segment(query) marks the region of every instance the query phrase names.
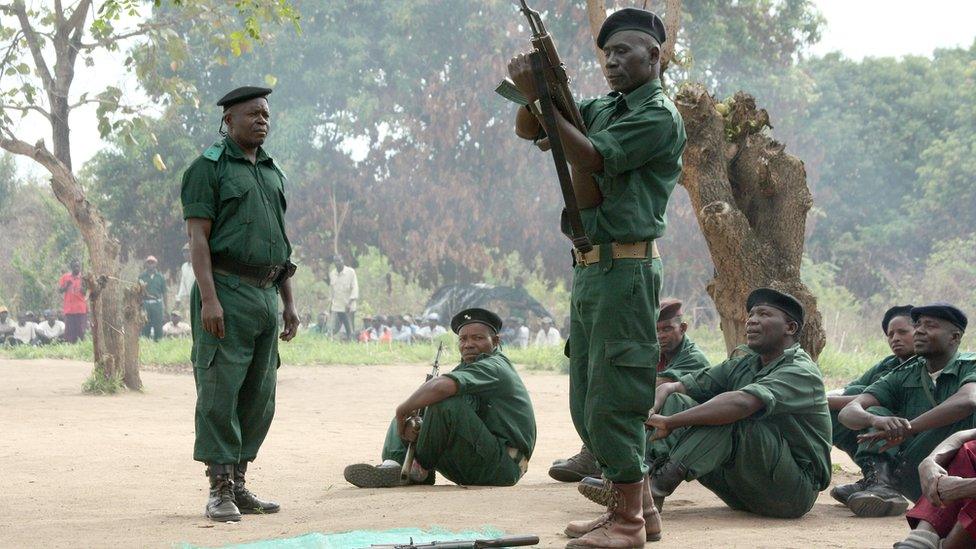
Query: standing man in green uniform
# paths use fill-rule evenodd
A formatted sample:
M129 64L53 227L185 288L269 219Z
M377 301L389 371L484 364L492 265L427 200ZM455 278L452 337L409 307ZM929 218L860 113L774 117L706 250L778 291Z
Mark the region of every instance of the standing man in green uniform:
M682 119L673 102L663 92L660 77L661 45L666 39L663 22L655 13L627 7L606 18L596 42L606 55L605 74L612 91L609 95L579 103L587 134L580 133L562 114L556 114L556 128L543 128L547 134L558 131L568 160L576 171L592 175L593 185L577 177L574 188L585 232L595 248L586 254L576 254L570 309L570 412L577 431L602 467L603 477L611 481L617 503L608 509L608 515L589 522L592 530L566 547L642 547L645 527L643 495L646 474L644 421L652 403L659 351L655 329L663 269L655 242L664 233L667 202L680 176L686 137ZM517 111L516 134L525 139L538 139L543 129L539 118L538 97L529 55L522 54L509 61L509 74L530 105Z
M863 392L865 388L899 367L914 356L913 334L914 330L910 316L912 305L890 307L883 316L882 327L892 354L864 372L859 378L853 381L835 394L828 393L828 405L831 415L833 445L842 450L854 459L858 446L857 437L866 431L852 431L839 422L838 417L840 410ZM855 493L863 490L868 487L866 479L867 471L862 471L863 477L856 482L837 486L831 489L830 494L834 499L846 505L848 498Z
M145 261L145 270L137 277L145 286L145 296L143 300L143 306L147 316L147 322L143 327L141 335L147 338L151 336L156 342L162 338L162 328L164 321L164 316L166 293L166 284L165 279L157 270L158 260L150 254Z
M657 338L660 348L660 358L657 365L657 385L670 381L676 381L680 375L693 372L710 366L708 359L686 333L688 326L683 320L681 299L667 298L660 301L660 310L656 326ZM579 489L583 495L600 504L605 504L608 496L606 487L600 476L599 466L589 450L584 445L580 452L572 457L554 462L549 471L549 476L562 482L581 482Z
M276 371L280 363L276 340L291 341L299 326L290 279L296 267L290 262L291 246L285 232L284 174L262 147L269 130L270 111L266 97L271 89L244 86L230 92L216 103L224 108L221 128L226 123L226 138L209 147L183 174L181 197L190 242L191 260L196 280L190 295L194 375L197 390L194 459L206 463L211 486L205 515L216 521L238 521L243 513L271 513L279 511L278 504L260 500L245 487L246 465L255 459L270 426L275 408ZM279 293L284 306L284 327L279 336L277 313Z
M654 411L646 424L655 429L651 451L656 467L652 474L651 493L662 501L684 481L696 480L720 497L730 508L778 518L797 518L811 510L819 492L829 485L831 473L830 456L830 421L822 377L817 366L797 342L804 322L804 310L796 298L769 288L755 289L747 298L748 319L745 326L747 347L717 366L681 376L677 382L663 384L657 388Z
M968 321L963 312L948 303L936 303L912 308L911 315L915 329L913 338L916 357L869 386L839 413L839 421L850 430L871 429L868 433L857 436L858 447L853 460L866 472L866 488L850 496L845 504L858 516L874 517L900 514L906 510L908 503L902 496L914 502L922 495L917 468L920 462L941 442L955 432L976 427L976 353L959 353L960 342Z
M460 364L450 372L433 378L425 383L396 408L395 416L388 429L382 452L383 463L378 466L363 463L350 465L344 471L345 480L356 486L368 488L391 487L409 484L434 484L434 470L453 482L463 485L511 486L518 482L527 469L536 442L536 423L529 395L513 365L499 348L502 321L494 312L472 307L460 312L451 321L452 330L459 336ZM409 441L417 445L409 481L401 482L400 476ZM416 411L427 408L419 428L410 419Z

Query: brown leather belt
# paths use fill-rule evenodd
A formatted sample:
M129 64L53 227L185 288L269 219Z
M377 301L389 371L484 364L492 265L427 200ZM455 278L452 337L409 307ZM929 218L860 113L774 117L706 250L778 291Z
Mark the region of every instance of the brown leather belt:
M643 259L648 257L648 250L651 258L660 258L660 254L655 241L651 241L649 246L646 241L631 243L622 243L614 242L610 243L613 259ZM584 267L592 265L598 264L600 259L600 248L607 244L593 246L592 250L582 255L574 247L573 252L577 264Z

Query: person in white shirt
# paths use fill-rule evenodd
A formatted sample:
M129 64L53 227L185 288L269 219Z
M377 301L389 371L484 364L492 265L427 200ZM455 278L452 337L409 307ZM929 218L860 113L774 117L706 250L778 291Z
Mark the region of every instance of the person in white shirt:
M163 325L162 331L164 337L169 338L187 337L191 335L191 326L183 320L178 311L172 311L170 321Z
M559 331L553 324L551 317L544 317L541 321L542 325L541 329L537 332L535 340L535 345L540 346L556 346L564 344Z
M8 338L12 337L14 331L18 323L11 318L9 318L9 310L4 306L0 306L0 344L6 343Z
M431 341L435 338L443 334L447 333L446 329L438 324L439 320L439 314L435 313L431 313L426 317L427 324L419 328L414 336L418 339L427 341Z
M29 345L33 342L36 337L35 325L33 312L29 311L18 316L18 322L14 329L12 336L8 341L13 345L18 345L22 344Z
M195 282L195 275L193 271L191 260L189 244L185 244L183 248L183 252L184 263L181 265L178 289L175 299L175 309L182 309L182 304L189 304L189 298L192 287Z
M523 349L528 347L531 333L529 328L525 322L526 321L519 319L519 327L517 331L516 342L516 346Z
M413 337L413 333L410 326L406 325L402 316L398 315L394 315L392 318L392 325L390 329L393 341L396 342L407 343L411 343Z
M65 332L65 324L60 320L58 320L52 310L44 310L44 315L45 321L37 324L35 327L35 340L37 344L41 345L60 342Z
M333 335L337 334L342 326L345 330L345 339L354 339L355 315L359 292L357 276L354 269L345 265L343 258L336 254L333 258L334 269L329 274L329 280L331 295L331 304L330 309L333 319Z

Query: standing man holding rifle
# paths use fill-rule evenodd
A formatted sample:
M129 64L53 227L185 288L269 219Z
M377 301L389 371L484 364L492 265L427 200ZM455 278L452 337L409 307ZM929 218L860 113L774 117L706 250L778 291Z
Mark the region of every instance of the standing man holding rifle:
M516 119L516 135L536 141L545 134L558 159L559 147L575 173L572 185L585 237L594 246L587 252L574 237L574 276L571 301L570 360L570 406L575 428L601 465L603 477L611 482L614 496L606 512L596 520L570 523L566 534L575 538L566 547L643 547L645 540L660 539L661 521L650 496L647 477L644 422L653 403L659 348L655 331L663 269L655 242L664 232L666 204L680 176L686 136L682 120L673 102L663 94L660 78L661 45L666 39L663 22L655 13L627 7L606 18L596 42L606 55L605 75L613 91L609 95L579 103L585 133L561 112L551 113L550 86L538 86L540 72L551 84L554 71L538 53L516 55L509 63L509 75L529 105L519 108ZM570 203L563 221L572 221ZM533 36L533 42L538 48L540 36Z

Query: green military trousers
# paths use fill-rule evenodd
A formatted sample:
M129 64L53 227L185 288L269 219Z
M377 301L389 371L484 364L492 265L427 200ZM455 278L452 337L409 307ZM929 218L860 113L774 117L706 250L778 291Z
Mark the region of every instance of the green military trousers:
M639 481L648 470L644 462L646 441L644 423L654 400L656 368L659 357L656 329L662 274L661 259L610 259L611 246L600 246L601 256L598 264L575 267L571 300L569 349L570 357L570 408L572 420L582 440L601 464L604 478L617 482L628 483Z
M832 431L832 445L843 451L853 459L857 451L858 446L857 437L858 435L866 432L866 430L855 431L848 428L838 421L839 410L831 410L830 412ZM849 396L860 395L866 387L861 385L853 385L845 388L842 396Z
M147 317L147 321L144 325L141 331L141 336L147 338L152 337L155 341L159 341L162 337L162 328L164 324L164 317L163 302L159 299L144 301L143 307Z
M814 504L819 492L816 482L808 476L808 471L793 459L787 443L774 426L761 420L745 419L730 424L713 426L694 426L677 429L663 439L653 441L649 452L656 463L661 464L670 461L683 465L688 471L686 480L697 480L724 501L730 508L776 518L797 518L808 512ZM695 400L681 393L672 393L659 413L669 416L698 405Z
M518 482L522 474L516 461L509 454L505 442L489 431L486 425L477 414L475 398L467 396L454 396L428 407L426 411L418 438L415 458L426 470L435 470L451 481L461 485L512 486ZM407 445L399 436L395 419L387 431L382 454L383 459L404 463Z
M261 289L241 282L237 276L213 274L217 296L223 309L225 333L224 339L218 339L204 330L200 319L201 301L198 286L194 284L191 294L191 321L193 337L192 358L197 395L195 415L195 432L194 459L205 463L234 464L254 460L271 424L275 406L276 371L279 364L277 311L278 293L275 287Z
M886 456L890 461L896 483L895 488L911 501L916 501L922 496L918 470L918 466L922 460L930 454L934 448L952 434L959 431L972 428L972 418L968 417L953 424L923 432L906 439L901 445L888 449L882 454L878 452L884 441L859 443L853 459L861 468L869 460L880 455ZM883 406L874 406L866 409L867 412L880 416L891 416L896 415ZM874 432L872 428L865 432Z

